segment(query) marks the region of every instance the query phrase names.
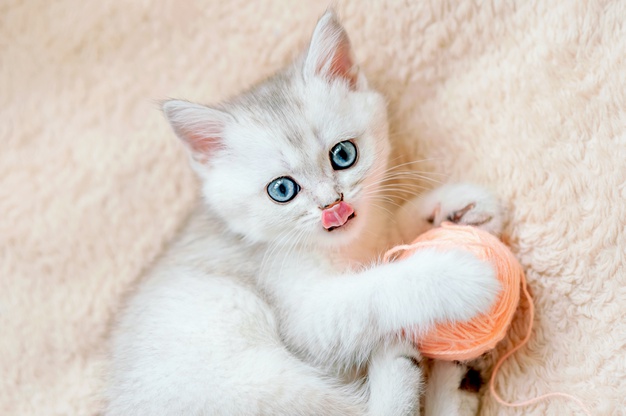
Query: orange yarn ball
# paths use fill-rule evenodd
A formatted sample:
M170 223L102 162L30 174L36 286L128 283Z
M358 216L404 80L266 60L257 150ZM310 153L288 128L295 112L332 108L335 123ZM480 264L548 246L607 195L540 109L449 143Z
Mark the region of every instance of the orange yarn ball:
M405 250L398 258L408 257L413 251L423 248L431 248L445 250L456 248L470 251L480 259L491 262L502 285L502 289L496 301L488 313L477 316L466 322L450 322L438 324L426 334L414 339L420 351L424 356L437 359L463 361L473 359L494 348L498 342L504 338L519 302L520 294L520 284L524 279L524 273L520 264L507 247L496 237L487 232L474 227L445 223L441 227L432 229L418 237L411 245L394 248L389 253Z

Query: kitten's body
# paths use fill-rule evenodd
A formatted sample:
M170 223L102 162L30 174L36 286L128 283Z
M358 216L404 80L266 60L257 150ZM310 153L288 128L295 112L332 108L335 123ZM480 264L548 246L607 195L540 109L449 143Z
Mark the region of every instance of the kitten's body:
M373 202L378 196L378 184L384 179L389 148L383 98L369 88L352 63L347 36L330 12L320 20L306 58L275 77L217 109L181 102L168 102L164 108L175 130L191 151L194 166L202 180L206 204L200 205L177 240L152 269L123 314L113 340L113 367L107 414L112 415L388 415L412 415L418 411L422 371L413 363L420 357L411 344L399 336L403 328L420 332L439 320L468 319L489 307L499 287L491 269L467 253L421 251L405 260L383 265L372 263L388 246L415 236L429 226L426 219L435 213L434 225L455 212L464 212L457 220L468 223L480 218L483 226L498 233L500 225L499 211L492 197L479 188L469 186L445 187L401 210L394 224ZM265 186L273 178L289 176L298 182L299 194L281 205L270 200ZM330 167L328 149L348 139L358 147L359 157L347 170ZM320 215L338 203L354 208L357 217L342 218L338 227L320 226ZM426 405L434 412L447 412L442 406L460 406L453 398L444 403Z
M320 371L300 361L286 349L281 339L275 310L267 299L267 294L257 288L258 272L269 247L265 244L247 244L225 230L219 219L200 206L193 214L180 237L157 263L132 300L119 327L113 359L124 367L122 377L113 381L111 415L134 414L148 415L153 414L225 414L302 414L344 414L344 406L355 408L354 414L361 414L362 404L343 396L343 391ZM298 254L299 265L284 264L282 256L274 257L272 266L265 267L268 271L298 274L315 264L315 253Z

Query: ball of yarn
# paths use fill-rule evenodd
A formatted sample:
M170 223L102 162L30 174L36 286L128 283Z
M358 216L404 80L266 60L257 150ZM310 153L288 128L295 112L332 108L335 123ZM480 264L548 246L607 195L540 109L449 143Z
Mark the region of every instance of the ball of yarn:
M492 307L487 313L479 315L467 322L444 322L436 324L432 330L414 339L420 351L424 356L437 359L465 361L476 358L495 347L498 342L504 338L519 302L520 294L520 284L524 278L524 273L520 264L508 248L496 237L487 232L474 227L445 223L441 227L435 228L419 236L412 244L395 248L386 253L402 251L399 258L410 256L416 250L431 248L441 250L460 249L469 251L482 260L491 262L502 285L502 289Z

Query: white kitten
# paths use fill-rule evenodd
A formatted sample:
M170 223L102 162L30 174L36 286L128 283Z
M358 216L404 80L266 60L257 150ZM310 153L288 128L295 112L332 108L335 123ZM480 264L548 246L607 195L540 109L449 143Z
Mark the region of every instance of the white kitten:
M489 307L500 287L491 268L465 252L420 251L405 260L359 268L352 267L397 242L389 238L387 218L375 209L372 199L385 172L389 149L384 98L370 88L354 63L347 34L331 11L319 20L306 55L291 67L226 103L211 108L182 101L165 102L164 113L190 153L194 168L202 180L205 203L199 207L180 236L153 267L122 315L113 338L112 367L106 415L406 415L418 413L421 379L417 350L400 336L402 328L418 332L442 320L466 320ZM412 239L436 210L439 217L480 218L488 230L500 231L499 209L482 189L453 186L415 201L416 209L405 208L400 215L409 217L402 232Z

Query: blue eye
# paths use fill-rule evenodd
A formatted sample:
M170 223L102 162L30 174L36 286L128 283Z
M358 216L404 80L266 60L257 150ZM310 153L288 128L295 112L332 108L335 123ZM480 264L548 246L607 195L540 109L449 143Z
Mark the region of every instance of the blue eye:
M333 169L337 170L341 170L349 168L356 162L357 158L357 150L356 146L353 142L349 141L343 141L338 143L331 149L330 154L330 158Z
M267 187L267 192L270 197L275 201L281 203L285 203L291 201L297 194L300 190L300 186L292 179L288 177L281 177L276 179L269 183Z

